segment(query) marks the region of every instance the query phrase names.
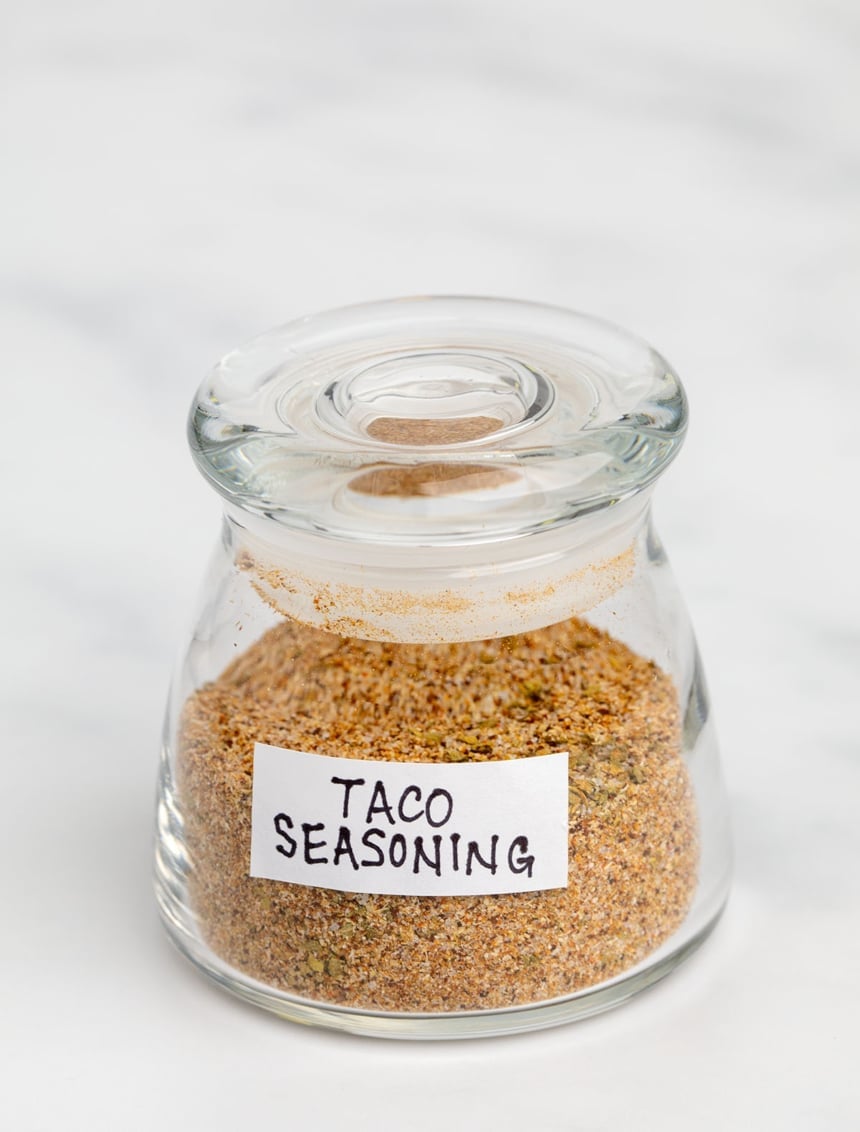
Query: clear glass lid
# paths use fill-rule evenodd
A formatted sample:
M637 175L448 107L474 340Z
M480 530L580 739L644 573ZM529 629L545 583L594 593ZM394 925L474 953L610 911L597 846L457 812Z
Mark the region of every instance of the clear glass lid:
M502 540L552 528L631 496L653 481L678 451L686 425L686 402L680 381L665 360L641 340L606 322L558 308L508 300L444 297L404 299L345 308L283 325L222 359L200 388L189 421L190 443L198 466L229 503L290 528L360 542L442 544Z

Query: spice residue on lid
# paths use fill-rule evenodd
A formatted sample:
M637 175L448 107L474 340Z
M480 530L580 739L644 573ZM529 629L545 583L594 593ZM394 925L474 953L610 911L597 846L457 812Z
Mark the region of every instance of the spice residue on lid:
M352 491L367 495L409 497L446 495L450 493L488 491L516 481L517 475L513 471L503 468L464 464L455 465L430 462L402 467L389 465L363 472L349 482Z
M522 572L501 569L469 575L464 569L455 582L425 584L419 566L392 577L367 571L359 579L348 568L337 573L330 562L322 572L312 572L296 554L288 567L271 560L269 547L253 545L245 533L245 546L237 552L236 565L259 598L277 615L333 633L372 640L429 643L462 641L507 636L555 623L604 603L633 579L637 550L631 543L595 562L558 561Z
M400 418L383 416L372 419L366 428L367 436L390 444L424 446L457 444L483 438L501 428L504 422L498 417L470 416L458 418Z

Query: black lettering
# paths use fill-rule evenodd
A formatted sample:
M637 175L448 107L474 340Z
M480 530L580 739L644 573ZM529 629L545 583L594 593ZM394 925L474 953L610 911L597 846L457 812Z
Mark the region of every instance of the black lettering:
M353 779L344 779L337 777L331 777L331 783L345 786L342 817L347 820L348 816L349 797L351 789L355 786L365 784L365 779L361 778Z
M418 875L420 862L422 860L431 867L437 876L441 876L441 848L442 836L437 834L432 837L432 841L434 846L434 857L432 858L427 855L424 850L424 839L420 835L415 838L414 847L415 850L413 868L413 873Z
M310 840L310 834L324 829L324 823L302 823L302 828L304 836L304 860L306 864L328 863L328 857L312 857L310 852L314 849L320 848L326 845L325 840L315 842Z
M275 816L274 821L275 831L287 842L286 847L280 844L275 845L276 850L287 858L292 858L296 852L297 844L294 838L290 836L287 830L293 828L293 823L290 817L284 813L280 813Z
M384 864L384 854L380 846L369 840L372 837L385 837L385 833L382 829L376 828L371 828L366 831L362 837L361 842L364 847L369 849L377 855L377 860L362 860L360 863L362 867L378 867Z
M339 830L338 836L334 851L333 861L334 865L338 865L342 856L348 856L349 859L354 869L358 871L359 865L352 850L350 830L346 826L341 826Z
M405 837L398 833L392 837L389 848L389 858L391 865L397 868L401 867L405 862L407 854L407 847ZM399 859L395 859L395 847L396 849L396 854Z
M405 822L412 822L418 820L422 815L422 811L420 808L413 816L408 816L404 811L404 802L407 796L411 794L415 796L416 802L420 802L421 798L421 792L420 788L414 785L409 785L403 792L398 805L398 816Z
M511 872L517 874L527 873L528 877L532 877L535 858L531 855L524 856L521 854L528 854L528 838L524 836L518 836L512 841L507 855L508 865ZM520 854L515 860L514 855L516 850Z
M441 788L437 788L432 791L428 797L425 809L427 823L433 827L437 828L443 825L450 819L453 809L453 801L452 796L448 791ZM438 820L434 820L430 812L434 801L437 797L446 799L447 805L445 816Z
M373 791L367 813L366 821L369 826L372 823L374 815L380 813L384 813L391 825L396 824L391 808L388 802L384 786L381 780L377 780L374 786Z
M461 837L460 833L455 833L450 836L452 851L452 867L454 872L459 871L459 855L458 848Z
M473 860L477 860L480 865L490 871L492 875L495 875L497 868L497 861L496 857L499 835L492 835L491 844L490 860L488 861L482 857L477 842L471 840L468 844L466 867L465 871L467 876L472 876L472 864Z

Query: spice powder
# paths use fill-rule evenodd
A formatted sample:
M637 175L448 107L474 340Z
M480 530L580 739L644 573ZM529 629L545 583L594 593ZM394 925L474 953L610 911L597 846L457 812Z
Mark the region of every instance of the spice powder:
M682 922L695 890L698 850L693 795L681 751L677 690L667 675L614 638L576 618L537 631L479 642L424 645L346 638L286 619L186 702L180 729L176 772L191 870L188 893L204 939L222 960L258 981L305 999L390 1012L450 1012L539 1003L593 986L632 967L664 942ZM518 758L569 751L569 874L565 889L512 894L451 897L353 894L249 877L253 751L255 742L330 755L385 761L451 763Z

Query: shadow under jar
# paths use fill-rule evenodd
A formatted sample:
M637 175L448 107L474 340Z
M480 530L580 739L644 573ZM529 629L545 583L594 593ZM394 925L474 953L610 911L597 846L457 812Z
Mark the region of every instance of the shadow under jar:
M687 418L683 390L668 364L644 343L606 323L555 308L500 300L432 298L386 302L336 311L282 327L226 357L203 385L192 409L189 435L197 464L224 500L225 518L189 646L171 691L159 787L156 888L171 939L208 975L235 994L286 1017L362 1034L425 1038L491 1035L545 1027L610 1007L669 972L710 931L727 897L730 853L717 750L692 630L649 516L652 485L680 446Z

